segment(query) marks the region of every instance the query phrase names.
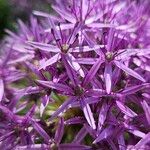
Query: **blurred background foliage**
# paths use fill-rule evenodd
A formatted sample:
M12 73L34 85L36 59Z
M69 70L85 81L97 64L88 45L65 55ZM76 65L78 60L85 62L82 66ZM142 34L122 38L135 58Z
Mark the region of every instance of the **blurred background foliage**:
M0 0L0 39L2 39L4 37L5 33L5 29L9 29L15 31L16 29L16 23L18 19L20 19L24 21L24 22L28 21L29 17L32 13L33 10L38 10L46 12L50 12L51 10L50 3L53 1L51 0Z

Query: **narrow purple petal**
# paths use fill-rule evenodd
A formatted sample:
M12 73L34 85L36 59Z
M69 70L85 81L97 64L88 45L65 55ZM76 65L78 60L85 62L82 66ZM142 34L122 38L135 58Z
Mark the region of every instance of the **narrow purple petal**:
M72 33L71 33L66 42L68 45L72 44L72 42L73 44L76 39L78 34L81 30L81 29L83 26L83 24L78 22L76 23L75 23Z
M65 121L65 124L71 125L72 124L81 124L86 123L86 120L82 117L76 117L69 119Z
M57 90L68 93L73 93L72 89L68 86L60 83L56 83L51 81L37 80L38 83L48 88L56 89Z
M82 107L86 120L87 118L87 121L92 128L95 129L96 129L96 126L92 111L91 110L91 109L88 103L86 103L84 99L80 99L81 109Z
M116 26L114 24L110 24L102 23L92 23L87 25L89 26L87 27L100 28L114 28Z
M72 143L71 144L69 143L67 144L60 144L59 146L59 150L90 150L91 147L90 146L82 145L75 143L76 144Z
M15 39L19 39L19 37L17 36L18 35L13 32L7 29L4 31L9 35Z
M34 113L35 113L36 105L34 104L29 110L26 115L27 117L33 117ZM28 118L26 119L30 120Z
M107 95L106 91L101 89L91 89L87 91L86 94L88 96L97 97L101 97Z
M100 57L95 63L86 75L83 81L83 86L85 86L93 79L100 67L103 62L102 58Z
M112 149L113 150L118 150L118 149L115 144L111 138L107 138L106 140Z
M96 21L104 15L104 12L100 12L100 10L98 13L92 16L85 20L85 24L90 27L91 25L91 27L95 27L96 26L92 25L96 23L92 23ZM97 24L98 24L98 23L97 22Z
M65 101L56 111L52 114L49 120L50 121L51 121L55 118L58 117L59 114L64 112L68 107L68 106L74 102L74 101L78 99L74 97L71 97Z
M8 119L15 121L16 117L13 113L13 112L8 109L7 107L0 105L0 110L7 116L7 120Z
M143 137L145 138L143 138L132 148L135 149L139 149L143 146L145 146L149 141L150 143L150 133L147 134Z
M18 94L22 95L20 98L23 96L32 94L36 94L40 92L41 89L39 87L35 87L29 86L29 87L21 89L17 91L16 90L16 94Z
M100 101L100 99L96 97L88 97L84 98L84 99L87 104L92 104L96 103ZM75 101L77 102L73 102L71 105L71 107L80 107L80 105L79 101ZM87 94L87 96L88 96L88 95Z
M126 3L123 1L124 2L119 2L116 6L115 4L112 11L114 11L112 13L116 14L120 11L125 7L126 7ZM108 4L111 4L115 1L108 1ZM108 11L109 11L109 10L108 9Z
M70 48L68 52L88 52L92 51L97 50L104 47L104 45L94 45L93 47L85 46L80 47Z
M31 33L29 29L28 31L28 28L25 23L20 20L18 20L18 23L23 33L26 37L27 39L31 39Z
M137 58L133 58L133 62L142 69L150 72L150 68L149 64L146 63L141 60L142 59Z
M123 50L119 50L118 53L119 55L114 59L117 60L124 60L131 57L132 56L142 56L150 54L150 49L121 49Z
M10 83L16 81L25 77L26 75L26 73L23 73L22 71L22 73L18 71L15 71L11 72L9 76L8 75L6 79L5 77L7 83Z
M32 64L33 63L27 62L26 61L26 66L33 72L41 78L43 78L42 74L40 73L37 66Z
M84 30L82 33L84 36L84 38L87 43L90 47L94 47L96 45L92 38L90 38L90 37Z
M120 101L116 101L117 106L118 106L123 113L130 117L134 117L138 115L137 114L131 110L131 109L126 106L121 102Z
M63 136L64 130L64 119L62 118L60 118L57 129L55 133L55 137L54 138L57 144L60 144L61 141Z
M127 131L138 137L143 138L145 137L145 133L142 132L138 130L134 129L133 130L131 129Z
M43 144L29 144L31 145L26 145L22 146L16 145L18 146L14 149L19 150L28 150L26 149L33 150L45 150L49 149L49 145Z
M78 58L73 61L80 63L78 64L84 64L91 65L95 64L95 62L99 59L97 58Z
M77 75L75 71L70 65L68 62L68 57L64 54L60 55L62 56L62 60L66 69L68 76L72 82L74 86L77 86L79 82L78 79Z
M87 134L88 133L84 125L80 130L75 137L73 141L73 143L80 143L84 138Z
M104 74L105 83L106 89L107 94L110 94L112 85L112 66L109 62L109 64L106 64Z
M107 47L107 51L112 51L114 42L114 38L115 30L112 28L110 28L108 36Z
M65 24L67 23L62 23L58 26L56 26L57 31L58 30L62 29L60 30L65 30L72 29L74 26L74 24L70 23ZM51 32L51 28L49 28L44 31L46 32ZM60 26L60 27L59 28L59 26Z
M63 10L58 8L57 6L53 6L52 8L63 18L74 24L76 23L76 19L73 17L74 16L70 14L63 9Z
M122 63L118 61L114 61L114 62L118 68L122 69L124 71L130 75L144 82L145 82L145 79L142 77L137 73L131 69L126 66Z
M87 124L84 124L87 131L90 135L92 137L95 139L97 136L96 130L94 130L90 127L92 126L90 126L86 123Z
M28 54L24 55L23 56L13 60L11 60L7 63L10 65L11 64L12 66L12 64L24 62L30 60L34 58L34 55Z
M15 43L12 47L13 50L17 51L22 53L29 53L29 54L34 54L34 52L30 50L31 49L33 48L31 46L28 46L24 44L18 44L18 43ZM11 45L8 45L8 47L11 47ZM29 50L28 50L29 49Z
M16 138L14 134L11 135L5 139L5 140L1 142L0 149L1 149L5 150L7 146L7 149L13 149L14 148L14 144L15 140L14 139Z
M53 17L48 17L48 21L51 28L51 33L53 30L54 36L55 34L56 39L60 39L60 32L58 32L58 29L57 31L56 26L53 19L51 18Z
M123 135L120 135L118 138L118 140L119 150L126 150L125 140L124 139Z
M3 97L4 91L4 84L2 79L0 79L0 100L1 102Z
M7 138L11 136L15 131L10 131L12 132L5 133L4 135L0 136L0 142Z
M81 10L82 14L82 20L84 20L86 16L86 15L88 12L89 5L89 1L87 0L82 0L81 2L82 12Z
M150 84L149 83L145 83L143 84L134 86L128 87L119 94L127 95L134 94L134 93L144 89L147 88L149 88L150 86Z
M150 125L150 108L148 104L144 99L141 103L145 113L146 117L147 120Z
M27 41L27 43L35 48L39 49L46 52L50 52L59 53L60 51L60 49L56 46L44 43L35 42L29 41Z
M146 93L143 93L142 96L144 96L146 98L150 99L150 94Z
M37 123L35 122L37 121L31 120L32 125L35 130L41 135L41 138L42 136L44 140L48 143L50 139L49 135L48 135L44 129Z
M43 61L39 68L39 70L43 69L47 69L45 68L57 62L61 57L59 53L57 54L56 54L49 59L44 62Z
M85 75L83 70L79 64L79 63L75 61L77 59L75 58L74 57L72 54L68 54L69 58L68 57L68 62L73 69L77 72L79 72L80 76L84 78Z
M105 128L98 136L94 141L93 144L94 142L94 144L99 142L107 138L112 135L113 131L113 127L112 126L108 126L110 127Z
M42 101L40 107L40 117L42 117L43 113L49 102L49 98L46 94L42 99Z
M105 121L107 116L107 112L109 107L106 103L104 103L101 108L100 111L98 121L98 130L100 131Z
M117 85L115 84L119 81L120 77L120 72L121 70L117 67L116 66L112 74L112 84L115 85Z
M99 102L101 100L98 98L91 97L88 97L84 98L84 99L87 104L93 104Z
M59 21L59 18L57 18L53 15L51 15L47 13L40 11L35 11L34 9L33 13L34 15L42 17L51 18L55 20Z

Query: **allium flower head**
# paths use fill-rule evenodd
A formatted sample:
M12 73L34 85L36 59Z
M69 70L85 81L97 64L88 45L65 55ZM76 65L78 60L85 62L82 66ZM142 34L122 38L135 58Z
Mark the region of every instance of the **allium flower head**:
M0 148L5 149L6 145L10 149L52 149L68 150L72 149L76 150L85 149L104 149L123 150L150 149L150 132L149 128L150 122L150 94L149 61L150 55L149 32L149 17L148 0L144 1L129 0L125 1L121 0L108 0L104 1L98 0L56 0L52 3L53 13L49 14L38 11L34 11L30 19L30 23L26 24L21 21L18 22L19 28L17 34L7 30L8 35L4 41L0 62L0 108L1 112L0 139Z

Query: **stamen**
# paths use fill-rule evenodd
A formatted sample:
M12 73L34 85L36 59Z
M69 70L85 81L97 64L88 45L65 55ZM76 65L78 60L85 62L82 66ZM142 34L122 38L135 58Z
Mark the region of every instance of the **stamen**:
M67 44L63 44L62 47L62 52L67 53L69 49L69 45Z
M106 55L106 60L110 61L113 60L114 56L114 53L110 52L107 52Z
M57 144L53 141L50 146L51 149L53 150L57 150L58 149Z
M84 90L81 86L77 86L74 90L75 95L77 96L81 96L83 94Z

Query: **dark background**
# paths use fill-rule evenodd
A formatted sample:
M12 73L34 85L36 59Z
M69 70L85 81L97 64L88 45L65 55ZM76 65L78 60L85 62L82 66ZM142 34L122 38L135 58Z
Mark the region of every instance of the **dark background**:
M51 5L50 7L51 0L0 0L0 39L2 39L3 38L5 34L5 30L6 28L11 30L15 31L16 29L17 20L20 19L24 21L24 22L28 21L29 17L32 13L33 10L38 10L46 12L50 12L51 10Z

